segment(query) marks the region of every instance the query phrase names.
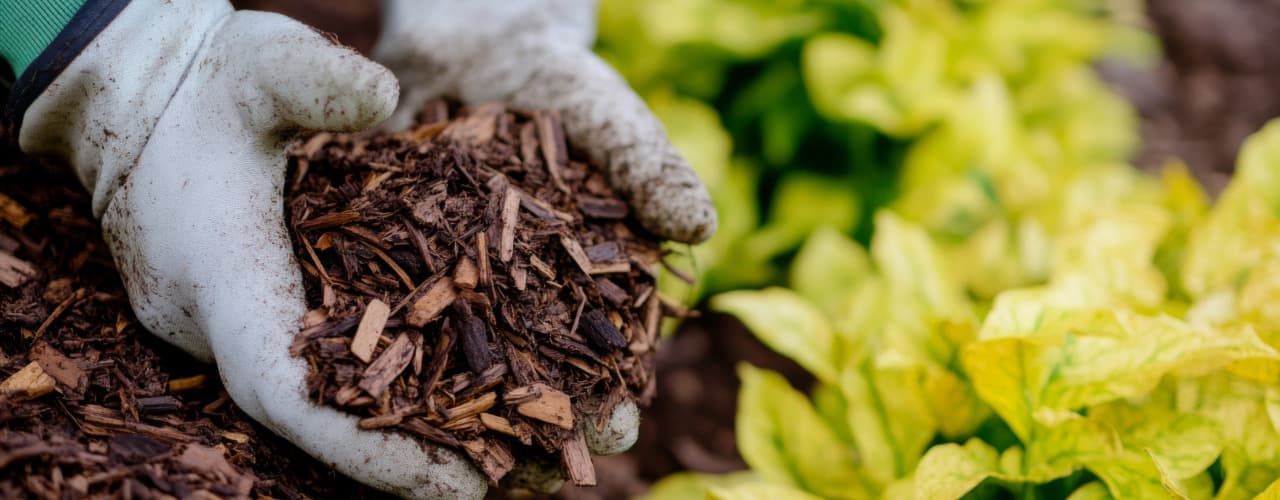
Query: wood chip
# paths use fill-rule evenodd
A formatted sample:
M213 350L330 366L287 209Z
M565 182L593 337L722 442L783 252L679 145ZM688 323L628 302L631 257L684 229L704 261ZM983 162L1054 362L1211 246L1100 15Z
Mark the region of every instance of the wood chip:
M556 276L555 270L551 266L535 255L530 256L530 265L534 270L538 274L546 280L555 280Z
M30 358L39 364L43 371L51 376L65 388L74 391L79 391L87 385L88 376L86 372L73 360L64 355L45 342L38 342L31 350L29 354Z
M371 361L376 346L389 317L390 307L382 301L375 298L369 302L361 319L355 335L351 342L350 348L353 355L367 363Z
M520 266L511 271L513 283L516 289L520 291L525 291L527 286L528 271L526 267Z
M0 251L0 283L11 288L16 288L21 286L37 274L36 270L31 264L12 255L7 252Z
M625 219L628 214L628 207L624 201L613 199L606 199L587 196L578 196L578 205L584 214L589 218L605 220L618 220Z
M497 394L493 392L490 392L447 409L449 420L453 420L474 417L492 408L496 404Z
M555 425L567 430L571 430L575 427L570 396L541 383L536 383L529 387L512 390L516 401L520 401L522 396L526 397L532 395L534 396L517 404L517 410L521 415Z
M407 334L401 334L396 339L364 372L358 386L375 398L380 397L400 373L404 371L411 361L413 356L413 345Z
M579 486L595 486L597 482L594 465L582 431L573 432L573 436L563 442L562 455L562 462L572 484Z
M194 376L170 380L168 386L168 392L175 393L196 389L203 388L206 381L206 375L196 375Z
M56 382L54 378L45 372L37 362L33 361L0 383L0 394L19 399L34 399L53 391Z
M606 353L620 350L627 346L626 340L618 329L600 309L594 309L586 312L582 319L582 324L580 330L594 348Z
M423 367L424 349L424 344L423 335L416 333L410 335L414 345L414 356L411 364L414 375L420 375Z
M487 234L482 231L476 234L476 244L479 273L479 285L487 287L491 283L492 279L491 265L489 260L488 251L488 243Z
M457 287L465 289L472 289L476 287L479 281L479 271L477 267L470 257L463 255L456 266L453 277L454 282Z
M0 193L0 218L7 222L15 228L21 230L33 219L24 206L6 195Z
M607 278L596 278L595 281L601 296L614 305L620 307L625 306L630 297L626 290L620 287L611 280Z
M559 112L555 109L536 112L534 122L538 129L539 142L548 171L556 187L563 192L570 192L563 179L561 169L568 159L568 150L565 140Z
M514 251L515 232L517 227L520 204L520 195L515 188L508 186L504 198L499 221L500 226L499 253L499 258L503 263L510 262Z
M515 459L510 449L499 441L493 440L474 439L462 442L463 449L489 480L490 485L495 488L499 487L499 481L509 473L515 467Z
M515 429L511 426L510 421L502 417L488 413L480 413L479 418L483 425L488 429L514 437L519 437Z
M404 420L399 427L436 443L457 448L460 444L457 440L449 434L429 424L421 418L410 418Z
M457 299L457 290L452 279L445 277L435 282L423 295L413 303L412 308L406 319L409 324L416 327L421 327L438 319L445 309Z
M405 416L399 414L388 414L360 419L358 422L359 429L369 430L385 428L399 425Z
M492 139L495 133L497 116L505 110L501 103L486 103L474 107L470 115L457 119L444 128L443 135L461 141L476 144L488 142Z
M330 213L302 222L297 225L298 229L304 231L342 226L360 221L362 217L358 211L352 210Z
M577 266L586 274L592 274L593 266L591 261L577 240L566 234L561 234L560 240L567 253Z

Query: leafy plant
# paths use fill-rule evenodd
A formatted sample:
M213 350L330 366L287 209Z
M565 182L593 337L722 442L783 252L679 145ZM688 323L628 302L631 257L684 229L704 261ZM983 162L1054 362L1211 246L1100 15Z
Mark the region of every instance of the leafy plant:
M1184 170L1174 165L1158 180L1121 167L1098 168L1057 182L1049 208L1063 214L1049 236L1046 283L999 291L989 304L975 298L955 271L953 254L964 247L940 245L927 228L886 210L876 215L876 231L869 250L832 229L811 234L791 268L791 288L731 292L714 297L711 307L739 316L763 342L813 372L819 383L808 396L793 389L779 375L743 365L737 432L740 450L751 468L726 486L696 475L673 476L654 490L653 498L746 498L762 484L782 498L996 498L1002 490L1021 498L1268 498L1280 490L1280 385L1279 328L1280 264L1280 120L1245 142L1235 179L1211 210ZM1161 253L1177 255L1171 268L1160 269ZM690 495L671 494L683 484Z
M710 243L690 249L672 248L685 258L677 264L698 274L695 286L665 279L665 292L693 303L710 293L784 283L787 265L808 233L828 225L864 244L870 241L875 211L892 204L906 217L959 240L980 229L994 236L1000 223L1012 223L1013 234L1035 238L1036 224L1021 222L1047 175L1079 161L1122 160L1136 145L1135 119L1130 108L1095 79L1087 65L1104 53L1150 54L1150 41L1092 14L1096 1L1070 0L658 0L652 1L604 0L601 11L599 51L637 88L667 125L673 139L711 189L722 219L722 228ZM1003 254L1035 244L1018 236L1001 243L988 237L982 267L1003 266L1004 281L1017 284L1044 278L1042 262L1008 262ZM1046 172L1038 178L1025 177L1024 185L992 182L1028 165ZM991 281L965 279L990 294ZM1008 193L991 192L993 185L1009 188Z

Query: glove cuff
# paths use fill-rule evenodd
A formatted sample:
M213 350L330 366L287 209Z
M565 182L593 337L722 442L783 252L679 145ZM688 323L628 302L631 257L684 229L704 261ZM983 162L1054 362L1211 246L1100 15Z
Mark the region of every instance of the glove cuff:
M229 2L224 1L91 0L77 16L100 13L89 5L116 2L120 10L112 17L98 15L99 31L73 29L75 21L58 37L73 37L80 43L78 53L65 51L71 45L60 45L58 40L24 73L43 79L44 85L33 85L14 97L30 103L20 113L19 145L25 153L72 166L82 184L92 193L94 214L100 218L112 196L138 158L159 119L187 73L207 34L233 12ZM47 56L62 68L46 68L39 63Z
M130 0L73 0L60 2L53 2L40 6L41 10L32 15L45 21L29 27L26 36L26 57L10 61L21 74L15 79L1 117L10 130L20 129L22 115L32 102L126 6ZM14 44L19 44L20 39L9 39ZM13 53L20 53L24 51L15 49ZM42 29L45 36L38 36Z

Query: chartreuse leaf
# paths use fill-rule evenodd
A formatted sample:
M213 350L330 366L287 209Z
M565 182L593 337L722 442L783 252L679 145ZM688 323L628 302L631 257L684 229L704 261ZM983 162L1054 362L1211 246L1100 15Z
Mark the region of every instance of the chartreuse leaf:
M736 428L739 450L752 470L771 483L791 486L833 498L858 498L867 496L870 491L855 466L857 451L841 446L839 437L829 428L804 395L792 388L780 375L744 364L739 367L739 375L742 380Z
M1182 268L1182 283L1193 298L1202 298L1221 291L1234 289L1241 278L1260 262L1278 257L1276 249L1268 243L1280 236L1280 170L1274 167L1280 164L1280 121L1272 121L1261 131L1248 138L1241 149L1235 176L1204 221L1193 229L1189 238Z
M990 415L991 410L978 396L970 384L948 369L932 364L923 366L923 379L921 389L940 432L946 439L958 439L972 435Z
M999 453L989 445L975 437L962 445L949 443L935 446L929 450L921 460L916 471L915 496L921 500L950 499L960 498L988 478L998 474L999 462Z
M1041 411L1067 411L1128 397L1140 396L1152 390L1165 374L1177 370L1207 371L1240 359L1276 359L1280 356L1249 329L1212 330L1165 316L1146 316L1119 309L1097 310L1062 310L1039 303L1035 294L1008 294L999 298L982 329L979 341L965 347L961 360L978 393L1026 443L1033 423Z
M1261 493L1254 497L1255 500L1280 500L1280 479L1277 479Z
M907 300L936 317L963 315L968 312L967 303L962 290L952 276L948 264L922 227L910 223L888 211L882 211L875 215L876 233L871 246L871 254L879 272L888 286L895 300Z
M748 484L729 487L712 488L709 492L707 498L711 500L820 500L824 497L816 496L801 489L774 483L762 483L758 484ZM863 498L872 498L868 496Z
M881 487L913 471L923 452L936 432L937 425L932 415L920 381L920 369L910 367L877 367L873 359L854 360L843 372L840 384L847 402L848 424L856 444L866 477Z
M1007 484L1018 483L1042 484L1068 475L1084 466L1085 462L1112 454L1114 449L1105 428L1076 414L1062 415L1062 420L1051 425L1036 423L1030 432L1032 439L1025 450L1019 446L1012 446L1002 454L986 443L974 437L963 445L945 444L932 447L921 461L915 475L916 498L922 499L959 499L987 479L995 479Z
M1170 218L1159 206L1105 206L1078 215L1080 220L1064 231L1060 238L1053 265L1053 280L1058 281L1085 281L1102 287L1113 300L1140 307L1155 308L1163 301L1166 294L1166 283L1163 276L1152 262L1157 248L1172 224Z
M1280 415L1272 411L1270 402L1280 400L1276 387L1233 377L1225 373L1219 372L1210 375L1179 381L1176 394L1176 406L1180 411L1198 414L1216 422L1223 437L1224 447L1220 460L1224 476L1216 497L1222 500L1248 499L1263 492L1280 474L1280 419L1274 418Z
M644 498L659 500L705 500L712 488L723 487L732 487L745 484L761 484L762 482L758 475L750 471L742 471L723 474L710 474L691 472L682 472L669 475L664 477L651 488Z
M1076 489L1071 495L1067 497L1067 500L1112 500L1113 498L1103 483L1099 482L1090 482Z
M870 259L865 249L840 231L830 226L821 226L811 233L794 260L790 270L790 287L811 302L820 306L829 314L834 314L838 304L844 301L862 281L871 274Z
M736 291L718 295L712 299L710 306L714 310L734 315L742 321L758 338L772 349L790 358L822 380L833 382L838 379L838 362L841 351L840 344L823 313L799 295L788 289L775 287L757 291Z
M1139 408L1124 402L1114 402L1089 408L1089 417L1114 431L1122 446L1116 453L1087 460L1087 465L1108 487L1115 498L1148 498L1169 495L1181 498L1189 498L1190 492L1187 482L1204 472L1217 458L1222 449L1223 440L1216 423L1209 419L1195 414L1183 414L1151 404Z

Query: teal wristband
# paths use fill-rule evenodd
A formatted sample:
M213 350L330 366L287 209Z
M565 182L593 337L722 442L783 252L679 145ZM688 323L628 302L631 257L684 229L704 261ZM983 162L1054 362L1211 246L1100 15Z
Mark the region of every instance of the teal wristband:
M8 61L12 69L14 75L21 75L26 69L50 44L67 25L87 0L0 0L0 57Z

